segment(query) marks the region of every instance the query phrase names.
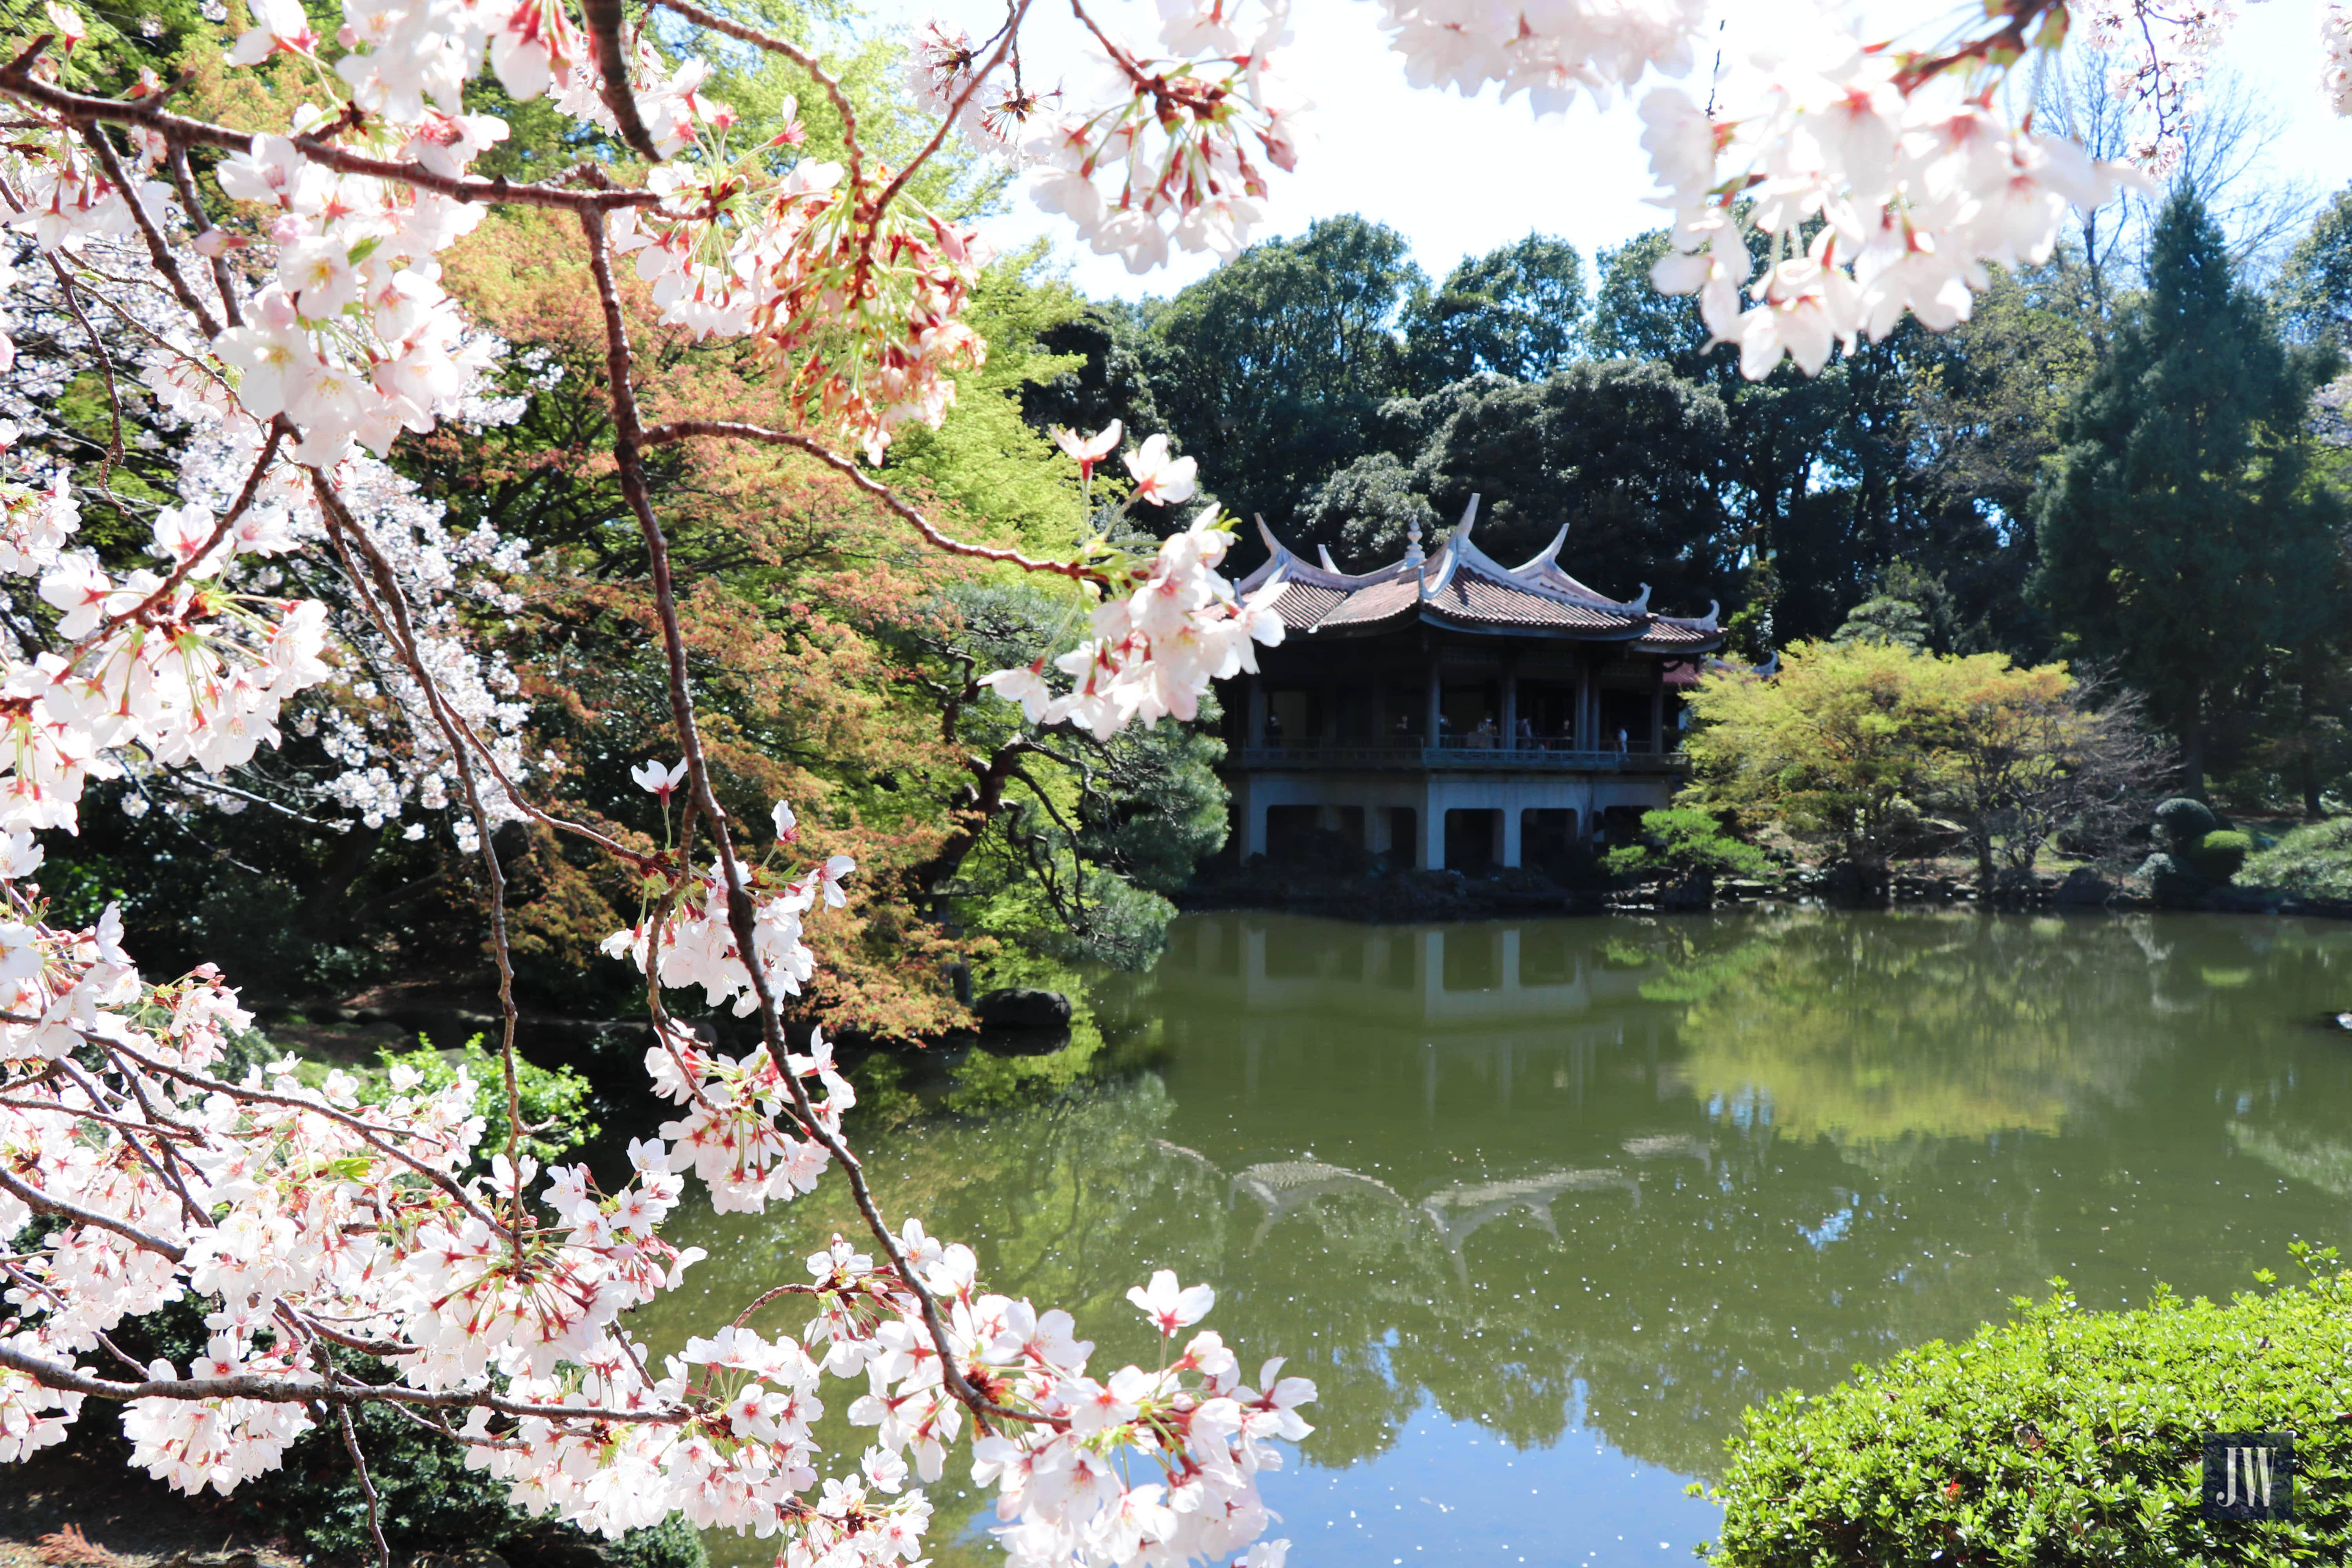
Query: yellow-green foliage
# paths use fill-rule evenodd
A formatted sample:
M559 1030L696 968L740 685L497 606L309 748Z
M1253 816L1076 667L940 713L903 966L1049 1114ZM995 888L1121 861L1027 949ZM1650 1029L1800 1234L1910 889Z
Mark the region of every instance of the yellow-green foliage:
M1688 700L1699 725L1685 745L1697 769L1692 804L1730 806L1751 817L1776 821L1796 834L1833 840L1851 860L1875 864L1918 816L1931 810L1990 809L1998 798L2060 765L2051 745L2052 710L2074 686L2064 665L2015 667L2005 655L1936 656L1880 640L1844 644L1799 643L1785 650L1780 671L1770 679L1738 671L1706 675Z
M1044 242L999 260L982 274L966 320L989 345L984 365L956 376L957 401L938 430L910 426L901 430L890 451L889 478L923 486L972 520L983 520L994 537L1016 542L1031 552L1066 558L1087 532L1072 466L1046 437L1023 421L1019 398L1023 386L1052 380L1078 364L1078 356L1049 354L1037 342L1041 334L1079 314L1084 301L1059 278L1037 278L1045 253Z

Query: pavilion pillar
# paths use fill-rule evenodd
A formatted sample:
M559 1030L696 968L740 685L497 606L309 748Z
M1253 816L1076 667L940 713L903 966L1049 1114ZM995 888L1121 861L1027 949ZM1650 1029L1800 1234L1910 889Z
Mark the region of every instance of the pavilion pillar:
M1507 868L1517 868L1522 865L1522 831L1524 813L1515 805L1507 805L1497 814L1502 820L1498 860L1499 864Z
M1663 728L1664 682L1664 665L1660 661L1654 676L1651 711L1651 738L1650 750L1662 755L1667 749L1664 741Z
M1423 734L1425 746L1435 749L1440 743L1439 723L1442 710L1442 680L1438 656L1433 652L1429 667Z
M1502 739L1499 745L1507 751L1516 749L1517 710L1518 661L1515 658L1506 664L1502 679L1501 713ZM1505 863L1516 864L1515 860Z
M1444 816L1445 792L1425 773L1422 809L1418 814L1419 852L1416 864L1423 870L1444 869L1445 828Z
M1576 745L1579 750L1594 751L1601 747L1597 734L1598 718L1593 689L1591 656L1588 653L1579 658L1576 725Z
M1257 793L1251 785L1251 776L1244 773L1233 796L1239 820L1240 857L1243 861L1267 853L1265 807L1257 798Z

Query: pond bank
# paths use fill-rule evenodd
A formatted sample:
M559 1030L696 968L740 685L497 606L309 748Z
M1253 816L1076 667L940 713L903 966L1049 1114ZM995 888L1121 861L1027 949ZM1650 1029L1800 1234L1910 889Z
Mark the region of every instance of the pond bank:
M2012 911L2059 910L2155 910L2352 919L2352 900L2314 899L2223 885L2160 901L2137 875L2110 877L2086 866L2043 873L1986 901L1972 876L1941 864L1898 868L1888 877L1885 898L1866 898L1853 867L1801 865L1776 880L1701 878L1615 886L1601 877L1559 878L1530 868L1499 868L1481 875L1458 871L1279 865L1257 859L1247 866L1220 868L1195 882L1178 900L1187 914L1235 910L1277 910L1374 923L1501 918L1536 914L1681 913L1790 902L1862 911L1909 906L1979 906Z

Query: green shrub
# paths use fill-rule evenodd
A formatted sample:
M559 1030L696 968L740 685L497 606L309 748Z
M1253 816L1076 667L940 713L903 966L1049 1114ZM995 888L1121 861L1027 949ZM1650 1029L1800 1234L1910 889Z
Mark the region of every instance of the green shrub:
M2250 857L2242 874L2245 884L2305 898L2352 900L2352 817L2340 817L2296 827L2273 845Z
M2156 827L2168 847L2176 852L2186 850L2222 826L2207 804L2191 797L2171 797L2159 804L2154 815Z
M2086 1312L2063 1290L2039 1307L2021 1298L2021 1318L1955 1346L1937 1342L1904 1353L1816 1399L1791 1393L1745 1413L1721 1495L1727 1511L1708 1561L1724 1568L1957 1563L2063 1568L2076 1564L2344 1563L2352 1548L2352 1426L2339 1425L2344 1366L2352 1359L2352 1270L2221 1304L2159 1292L2145 1310ZM2296 1440L2293 1521L2207 1523L2200 1517L2202 1442L2210 1433L2289 1431Z
M2189 867L2207 880L2226 884L2235 877L2246 860L2253 842L2246 833L2223 829L2207 833L2186 855Z
M1612 849L1604 858L1604 868L1613 875L1727 875L1755 878L1769 875L1774 867L1764 852L1727 835L1713 814L1695 807L1672 807L1646 812L1641 820L1644 842Z
M365 1079L359 1095L363 1103L381 1103L390 1095L389 1074L394 1068L405 1067L419 1072L424 1089L438 1089L453 1082L461 1065L476 1083L474 1111L485 1119L486 1130L476 1152L476 1164L486 1170L490 1157L505 1152L508 1112L503 1069L499 1055L487 1049L485 1037L478 1033L467 1041L456 1061L446 1059L421 1035L415 1047L404 1051L383 1050L380 1070ZM517 1052L517 1090L526 1129L521 1151L546 1166L595 1137L600 1129L589 1115L590 1084L569 1066L549 1070L536 1066Z

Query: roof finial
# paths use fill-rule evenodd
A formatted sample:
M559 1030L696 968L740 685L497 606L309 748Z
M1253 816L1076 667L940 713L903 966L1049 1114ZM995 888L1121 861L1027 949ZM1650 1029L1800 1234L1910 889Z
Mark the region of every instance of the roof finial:
M1422 544L1422 531L1417 517L1409 521L1407 534L1407 547L1403 560L1406 565L1417 569L1425 564L1425 558Z

